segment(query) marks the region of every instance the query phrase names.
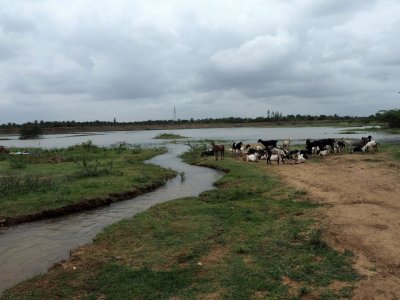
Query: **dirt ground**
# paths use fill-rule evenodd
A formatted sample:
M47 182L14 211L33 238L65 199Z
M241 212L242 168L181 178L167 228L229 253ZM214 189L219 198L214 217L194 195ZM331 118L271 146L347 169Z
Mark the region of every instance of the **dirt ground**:
M355 254L356 260L355 267L359 273L365 276L358 284L354 291L353 299L400 299L400 161L391 161L385 153L377 154L353 154L335 155L327 157L315 157L303 164L273 166L273 172L289 185L306 192L310 198L324 205L318 210L317 215L324 227L324 239L333 247L342 251L346 249L350 250Z

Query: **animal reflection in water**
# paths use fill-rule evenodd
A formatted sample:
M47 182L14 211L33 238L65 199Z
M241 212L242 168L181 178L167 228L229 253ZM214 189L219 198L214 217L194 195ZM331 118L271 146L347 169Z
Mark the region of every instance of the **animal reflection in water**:
M225 159L224 158L224 152L225 154L224 145L222 144L214 144L213 147L213 151L215 155L216 160L218 160L218 154L220 153L221 160Z

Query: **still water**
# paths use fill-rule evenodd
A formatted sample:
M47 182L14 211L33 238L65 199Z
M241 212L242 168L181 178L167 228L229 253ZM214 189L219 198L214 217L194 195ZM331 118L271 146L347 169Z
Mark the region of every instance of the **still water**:
M120 142L126 142L130 144L150 145L163 143L163 140L153 139L160 133L174 133L186 137L190 140L208 139L232 141L241 141L250 143L254 143L260 139L266 140L271 139L275 139L282 140L292 138L293 144L304 144L306 139L335 138L354 138L359 139L363 136L371 135L377 141L383 143L387 141L400 141L400 135L389 134L373 132L367 132L355 134L342 134L341 131L348 129L353 130L356 128L312 127L278 127L276 128L264 127L244 128L223 128L191 129L161 130L128 131L106 132L44 135L42 139L32 140L19 140L17 136L3 136L6 140L0 140L0 145L8 147L19 147L26 148L31 147L54 148L66 147L91 140L95 144L101 146L108 146Z
M177 156L188 149L183 145L168 145L169 152L153 158L148 162L181 172L185 172L185 178L183 182L180 176L168 181L166 185L154 191L137 197L133 199L119 202L104 207L53 219L28 223L12 227L0 233L0 293L7 288L23 280L45 271L56 262L68 258L70 250L87 243L91 242L95 235L105 227L124 218L128 218L158 203L178 198L197 196L203 191L212 189L215 181L222 175L214 170L189 165L181 161Z

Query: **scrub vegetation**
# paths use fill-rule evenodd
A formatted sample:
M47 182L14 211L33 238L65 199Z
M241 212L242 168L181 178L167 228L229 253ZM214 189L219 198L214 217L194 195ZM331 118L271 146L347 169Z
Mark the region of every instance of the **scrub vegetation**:
M193 148L183 156L188 162L222 170L228 172L217 183L217 188L203 193L198 197L179 199L157 205L144 212L106 228L91 244L79 248L73 252L70 259L55 266L46 273L24 282L4 292L2 299L44 299L49 298L78 299L298 299L304 296L316 299L351 298L353 286L360 276L352 269L353 255L350 251L338 252L328 247L321 237L322 231L311 217L317 205L307 199L307 193L296 191L285 186L275 177L269 175L266 164L247 163L227 157L222 161L215 161L213 157L200 158L200 149Z
M166 152L166 148L154 148L144 149L136 147L131 148L121 144L113 148L104 148L94 145L90 141L64 149L45 150L41 149L26 149L22 152L18 149L9 149L17 154L0 154L0 219L4 219L11 223L15 220L23 219L27 216L39 215L45 212L57 210L61 215L63 209L72 205L77 205L75 210L79 210L79 204L84 204L82 208L107 204L107 200L113 201L131 197L143 191L147 191L163 184L167 178L175 176L176 172L153 165L144 163L144 161L154 156Z
M177 134L171 133L162 133L158 134L155 138L154 136L154 139L182 139L187 137L185 137Z

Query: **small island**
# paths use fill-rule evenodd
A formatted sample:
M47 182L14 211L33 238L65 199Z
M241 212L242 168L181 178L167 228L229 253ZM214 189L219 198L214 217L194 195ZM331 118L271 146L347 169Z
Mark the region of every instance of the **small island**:
M159 134L153 138L156 139L181 139L188 138L177 134L171 133L161 133Z

